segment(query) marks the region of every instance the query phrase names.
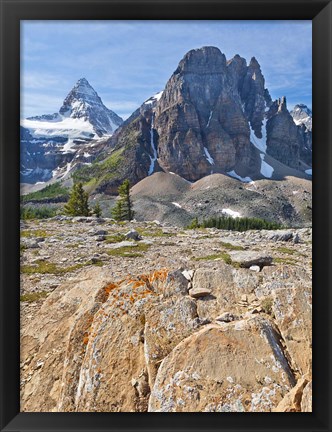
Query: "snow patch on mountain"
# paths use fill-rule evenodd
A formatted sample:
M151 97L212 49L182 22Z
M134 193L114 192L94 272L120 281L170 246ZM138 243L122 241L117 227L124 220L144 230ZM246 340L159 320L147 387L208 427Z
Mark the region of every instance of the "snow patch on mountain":
M214 160L210 154L207 148L205 147L204 146L204 151L206 159L209 163L210 165L214 165Z
M161 97L163 93L163 91L161 91L159 92L147 99L144 103L144 104L149 105L153 104L160 100Z
M260 154L261 160L261 169L260 171L263 176L267 178L271 178L273 174L274 170L275 169L266 162L264 160L265 155L264 154Z
M242 177L239 175L233 170L229 172L226 173L232 177L237 179L245 183L251 183L252 181L252 179L251 178L247 176L248 177Z
M264 153L266 153L267 145L267 133L266 129L267 119L265 118L263 119L262 130L262 138L258 138L255 133L251 126L250 127L250 140L255 147L259 150Z
M237 218L241 217L241 214L238 212L232 210L228 208L224 209L222 209L221 213L225 215L230 216L233 218Z

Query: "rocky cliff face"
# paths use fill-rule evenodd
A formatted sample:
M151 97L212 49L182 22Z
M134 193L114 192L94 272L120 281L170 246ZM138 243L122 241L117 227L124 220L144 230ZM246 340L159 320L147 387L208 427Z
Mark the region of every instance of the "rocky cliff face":
M300 135L291 115L287 109L286 98L282 97L273 103L267 114L268 119L267 126L267 134L268 138L267 143L267 153L279 161L293 168L300 168L300 150L302 142Z
M118 126L122 124L122 119L104 105L98 95L85 78L81 78L66 97L58 113L33 117L21 121L21 182L33 184L37 182L44 182L54 179L62 179L75 169L90 163L96 158L105 147L105 139L100 141L99 138L110 136Z
M147 101L117 131L111 141L116 150L123 147L126 166L121 167L122 173L134 183L158 170L173 172L190 181L195 181L212 173L233 173L239 177L260 178L273 178L273 169L265 160L265 154L269 155L291 168L301 169L303 138L287 109L285 98L272 102L258 61L253 57L247 66L246 60L238 55L228 61L217 47L205 47L191 51L186 54L166 84L165 89L158 96ZM118 179L104 186L101 190L111 193L115 188Z

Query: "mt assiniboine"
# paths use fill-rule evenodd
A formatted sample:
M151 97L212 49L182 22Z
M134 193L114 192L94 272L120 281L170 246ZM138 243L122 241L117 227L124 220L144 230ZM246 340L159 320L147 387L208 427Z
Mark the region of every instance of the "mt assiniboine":
M105 144L116 128L123 123L123 119L105 106L96 92L85 78L80 78L65 99L58 113L29 117L21 122L21 182L26 183L46 182L49 180L67 177L68 173L91 162L104 149Z
M21 135L22 156L21 178L24 183L46 182L51 179L68 178L68 174L78 169L84 169L84 179L91 173L95 178L95 193L114 194L122 181L127 177L133 185L156 172L170 172L192 182L212 174L219 173L247 182L259 179L280 179L288 175L310 179L312 151L311 128L311 111L303 105L296 106L292 113L288 111L285 95L272 102L258 61L253 56L248 65L245 59L237 55L229 61L217 47L204 47L189 51L183 58L167 83L163 91L147 100L124 122L114 113L105 107L97 94L85 79L79 80L56 114L30 118L22 122ZM97 155L99 160L110 158L116 156L117 163L112 165L112 173L105 178L104 171L99 175L93 162Z

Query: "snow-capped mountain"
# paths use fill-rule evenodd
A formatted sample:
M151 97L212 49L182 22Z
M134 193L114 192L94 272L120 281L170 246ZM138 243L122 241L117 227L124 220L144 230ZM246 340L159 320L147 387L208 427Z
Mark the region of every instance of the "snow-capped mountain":
M64 118L78 119L82 119L86 122L89 122L98 136L109 135L113 133L115 129L123 123L123 119L105 106L96 92L85 78L81 78L67 96L59 112Z
M290 113L292 117L294 122L297 126L298 130L298 133L301 137L301 142L300 153L302 160L311 166L312 160L312 111L304 104L297 104L294 108ZM305 172L311 176L311 171L310 169Z
M304 104L296 104L294 108L290 113L292 116L294 121L297 126L301 125L305 125L306 129L310 131L312 131L312 111Z
M45 182L55 177L60 179L79 163L88 164L99 154L97 150L104 147L107 140L123 122L122 118L105 106L96 92L85 78L80 78L65 99L58 113L30 117L21 121L21 183L28 183ZM98 140L103 137L102 146L98 145ZM90 155L81 160L81 155Z

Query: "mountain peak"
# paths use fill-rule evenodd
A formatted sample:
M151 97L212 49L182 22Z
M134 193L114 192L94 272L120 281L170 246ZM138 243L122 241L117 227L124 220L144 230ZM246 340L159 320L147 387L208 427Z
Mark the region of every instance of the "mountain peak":
M296 125L299 126L304 125L307 130L310 131L312 130L312 112L308 107L307 105L303 104L298 104L294 106L294 109L289 113L291 114Z
M185 54L183 58L180 62L178 67L175 73L183 72L186 73L202 74L209 73L218 73L226 67L226 59L224 54L217 47L211 46L205 46L200 48L191 50Z
M111 134L116 128L122 124L123 120L112 111L105 106L97 93L90 84L87 79L83 77L78 80L65 99L59 113L64 116L76 119L81 118L91 123L98 136Z
M80 78L77 82L77 84L86 84L90 86L89 82L88 81L85 77Z

